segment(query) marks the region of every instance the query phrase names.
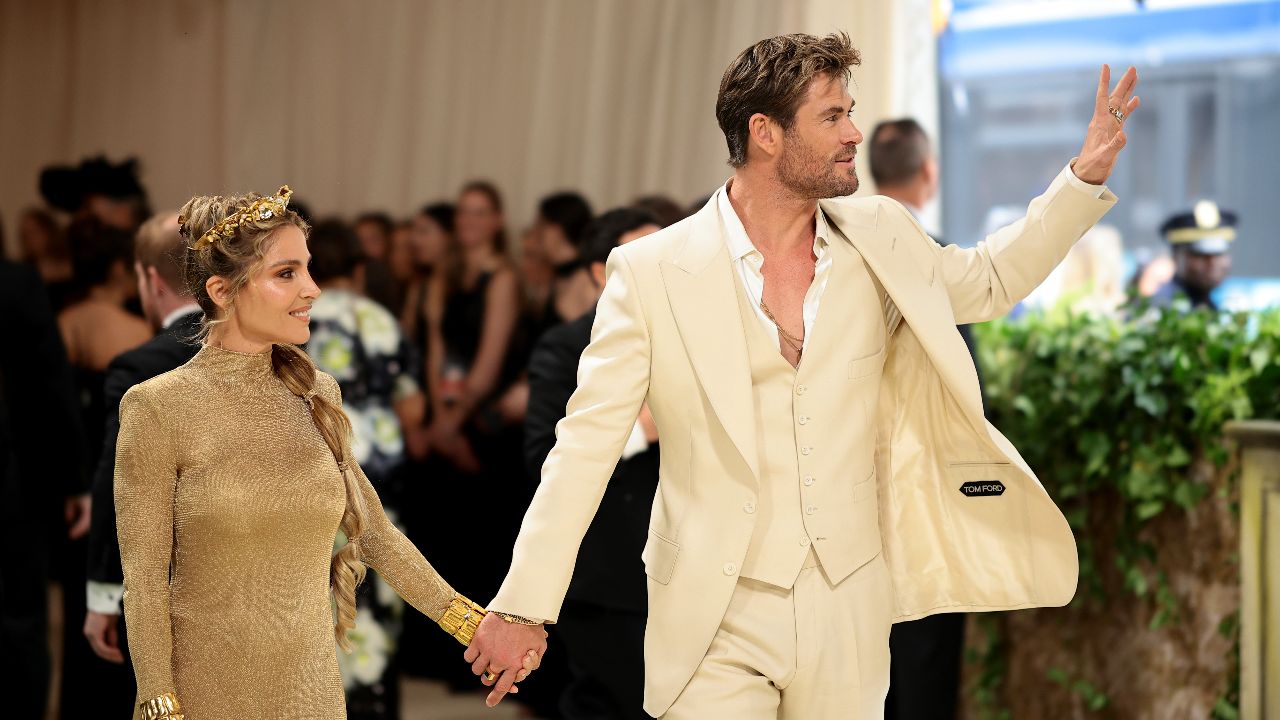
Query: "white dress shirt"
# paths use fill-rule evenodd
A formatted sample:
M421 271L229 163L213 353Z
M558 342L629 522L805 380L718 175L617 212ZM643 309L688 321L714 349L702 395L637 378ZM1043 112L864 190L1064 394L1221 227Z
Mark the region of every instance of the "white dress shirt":
M731 261L742 282L758 320L769 335L781 346L777 325L765 314L761 306L764 288L764 278L762 270L764 259L749 238L741 221L729 200L728 191L728 182L717 193L717 201L723 229L728 245ZM804 332L803 347L807 345L830 274L831 258L827 250L829 231L828 222L819 206L816 210L813 253L816 258L814 279L805 295L802 312Z

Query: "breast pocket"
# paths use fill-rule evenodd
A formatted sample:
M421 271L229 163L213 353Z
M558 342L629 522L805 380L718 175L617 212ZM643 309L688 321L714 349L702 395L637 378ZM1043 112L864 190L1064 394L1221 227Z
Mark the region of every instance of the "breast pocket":
M885 350L883 344L880 349L869 355L848 362L848 379L852 381L865 379L876 375L883 369Z

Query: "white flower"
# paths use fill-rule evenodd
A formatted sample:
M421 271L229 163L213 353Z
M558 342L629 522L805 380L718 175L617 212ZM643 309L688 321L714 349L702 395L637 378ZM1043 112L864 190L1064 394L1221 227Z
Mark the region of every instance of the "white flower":
M397 455L403 452L403 437L397 416L391 411L385 408L373 407L367 410L367 421L371 442L382 452L387 455Z
M373 449L375 430L373 422L367 413L348 404L344 404L344 409L350 420L353 429L351 448L356 461L362 465L367 463Z
M387 665L389 654L393 647L390 637L367 608L358 608L354 627L349 631L348 638L352 649L350 653L338 650L338 663L343 680L344 688L349 689L357 685L371 685L380 679Z
M316 321L323 321L336 323L345 332L353 335L356 331L356 323L351 307L354 296L344 291L328 290L319 296L313 304L310 314L312 319Z
M403 600L392 586L384 580L381 574L373 573L374 577L374 599L379 606L392 610L395 615L399 616L404 604Z
M358 322L361 341L370 355L394 355L397 351L400 339L399 329L396 319L385 309L373 301L365 300L356 304L355 313Z
M319 367L330 374L338 381L348 381L356 379L355 354L353 344L348 336L328 330L321 326L314 330L307 344L309 353Z

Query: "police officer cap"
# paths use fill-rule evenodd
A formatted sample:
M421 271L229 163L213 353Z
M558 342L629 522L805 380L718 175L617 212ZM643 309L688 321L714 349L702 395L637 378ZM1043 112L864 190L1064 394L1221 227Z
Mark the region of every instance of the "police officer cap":
M1167 219L1160 229L1162 236L1174 247L1186 247L1192 251L1201 254L1221 254L1229 251L1230 243L1236 239L1237 215L1233 212L1220 210L1216 204L1208 200L1202 200L1195 204L1194 211L1174 215Z

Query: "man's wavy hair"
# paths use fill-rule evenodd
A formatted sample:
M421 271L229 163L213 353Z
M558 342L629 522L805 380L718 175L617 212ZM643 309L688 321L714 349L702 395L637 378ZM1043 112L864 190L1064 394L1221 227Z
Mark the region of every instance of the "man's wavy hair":
M804 99L810 82L818 76L842 77L848 83L852 67L860 65L860 52L853 47L847 33L839 32L820 37L806 34L783 35L762 40L744 50L727 68L720 84L716 106L716 117L725 136L729 152L729 164L738 169L746 164L749 139L749 119L756 113L761 113L776 121L787 131L793 126L796 111Z

